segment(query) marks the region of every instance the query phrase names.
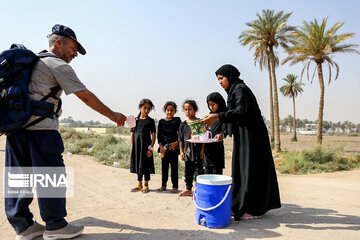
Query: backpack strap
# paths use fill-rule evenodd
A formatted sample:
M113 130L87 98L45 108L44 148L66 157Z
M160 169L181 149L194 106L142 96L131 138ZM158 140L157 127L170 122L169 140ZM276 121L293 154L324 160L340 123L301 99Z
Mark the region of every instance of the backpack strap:
M59 85L51 88L50 89L51 92L47 95L43 97L40 101L45 101L49 98L51 97L54 99L58 100L58 103L57 108L55 112L55 116L58 116L58 114L61 108L62 104L62 100L57 98L56 95L61 89L61 88ZM46 50L42 50L42 51L37 54L37 55L39 58L52 57L59 58L59 57L51 53L50 53Z
M49 98L51 97L52 98L58 100L58 103L57 108L55 112L55 114L57 117L62 105L62 101L61 99L56 97L56 95L61 89L61 87L59 85L57 86L50 88L50 90L51 92L47 95L43 97L43 98L39 100L41 101L45 101Z
M55 112L50 112L50 111L31 122L22 127L22 129L25 129L29 127L33 126L38 123L49 117L53 114L58 117L58 114L61 108L62 104L62 103L61 99L56 97L56 94L62 89L60 85L50 88L50 93L39 100L41 101L45 101L51 97L52 98L58 100L57 110L56 108ZM36 55L40 58L51 57L59 58L55 55L50 53L49 54L47 50L44 50L40 52Z

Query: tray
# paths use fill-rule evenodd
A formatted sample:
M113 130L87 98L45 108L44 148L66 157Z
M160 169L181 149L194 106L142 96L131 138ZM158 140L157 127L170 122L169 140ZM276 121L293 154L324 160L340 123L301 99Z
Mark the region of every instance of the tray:
M185 141L187 141L193 143L209 143L218 142L218 139L213 138L215 139L201 140L197 140L189 139Z

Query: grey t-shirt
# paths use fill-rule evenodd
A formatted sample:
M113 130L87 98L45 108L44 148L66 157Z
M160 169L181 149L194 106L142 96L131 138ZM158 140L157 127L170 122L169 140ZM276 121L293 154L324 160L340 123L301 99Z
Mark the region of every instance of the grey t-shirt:
M79 80L76 74L70 65L61 59L56 57L46 57L39 60L34 67L31 78L30 85L29 83L30 98L34 100L39 100L45 96L50 93L50 88L60 85L62 89L55 95L59 100L63 91L64 91L66 95L87 89L83 83ZM47 118L35 125L28 128L30 130L59 130L59 124L58 117L55 116L53 119ZM55 104L55 111L59 101L50 97L46 102L51 102ZM38 116L32 116L28 122L30 122L38 118ZM58 115L61 116L61 109Z

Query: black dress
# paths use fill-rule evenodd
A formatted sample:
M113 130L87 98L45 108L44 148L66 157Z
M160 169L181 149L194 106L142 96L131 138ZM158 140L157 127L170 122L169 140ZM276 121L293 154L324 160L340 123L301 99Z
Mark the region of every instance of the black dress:
M185 160L185 181L187 190L191 191L192 187L192 183L195 178L196 180L196 176L202 174L202 160L200 156L201 151L202 147L203 144L195 143L191 143L185 140L191 139L191 130L186 121L185 121L180 124L179 131L179 143L182 142L183 147L182 151L184 152L185 157L184 162Z
M174 117L174 118L168 121L164 119L160 119L158 126L158 131L157 135L158 143L164 146L171 143L178 141L178 133L181 122L181 119L178 117ZM173 150L179 155L179 149L177 148Z
M158 143L164 146L174 142L178 141L178 135L179 127L181 123L181 119L179 117L175 117L170 120L161 119L159 122L157 135ZM171 166L171 180L174 188L178 188L178 166L179 144L173 151L167 150L162 158L162 186L165 187L167 186L169 163Z
M209 143L204 144L204 157L203 164L205 168L205 173L208 174L222 174L225 163L225 154L223 141L219 142ZM223 133L222 128L223 124L220 120L216 120L218 121L213 122L209 130L212 134L213 139L217 134Z
M234 142L233 146L232 167L233 186L232 195L232 209L235 214L235 220L238 220L245 212L257 216L263 215L269 210L281 207L278 185L267 129L265 125L255 97L251 90L246 86L242 80L232 80L228 89L227 108L226 112L219 113L219 117L222 122L227 123L228 130L233 136Z
M151 133L156 132L155 121L150 117L144 119L139 118L136 122L136 127L132 131L134 135L132 146L131 157L130 172L139 174L137 175L153 174L155 173L153 156L147 157L148 148L152 141L151 137Z

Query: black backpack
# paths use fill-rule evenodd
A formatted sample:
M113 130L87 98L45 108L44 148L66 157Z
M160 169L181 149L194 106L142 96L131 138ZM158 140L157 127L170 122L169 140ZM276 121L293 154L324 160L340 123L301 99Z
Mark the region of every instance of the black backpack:
M12 44L10 49L3 51L0 55L0 135L4 134L8 135L19 130L25 129L38 123L47 118L54 118L54 115L57 115L61 107L61 101L59 98L59 103L55 112L54 109L54 104L49 102L44 102L51 97L57 100L56 95L61 89L60 85L52 88L50 93L39 101L29 99L29 84L33 67L40 58L49 57L57 57L53 55L43 52L36 54L19 44ZM40 116L39 118L29 123L27 123L31 116Z

